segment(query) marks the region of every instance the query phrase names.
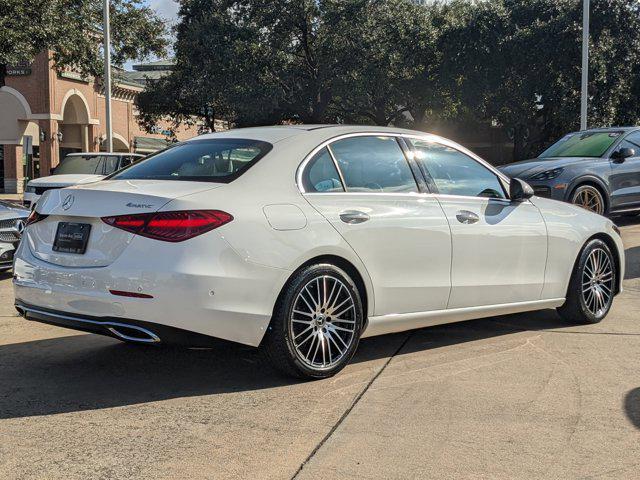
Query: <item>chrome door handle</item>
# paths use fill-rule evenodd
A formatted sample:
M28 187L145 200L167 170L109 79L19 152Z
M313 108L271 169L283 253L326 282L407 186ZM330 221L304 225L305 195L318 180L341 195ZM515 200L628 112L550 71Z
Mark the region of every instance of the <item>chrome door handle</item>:
M365 222L369 220L370 216L366 213L361 211L355 210L346 210L348 211L341 212L339 216L342 221L348 224L357 224Z
M465 224L473 224L479 221L479 219L480 219L478 215L472 212L465 210L461 210L456 213L456 218L460 223Z

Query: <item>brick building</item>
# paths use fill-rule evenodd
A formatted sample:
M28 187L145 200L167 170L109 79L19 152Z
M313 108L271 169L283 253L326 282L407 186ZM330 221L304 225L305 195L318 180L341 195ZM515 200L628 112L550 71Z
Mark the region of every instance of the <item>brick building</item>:
M36 56L32 64L9 67L4 87L0 88L0 160L0 187L7 193L21 193L24 185L24 179L47 175L68 152L99 151L104 148L105 132L105 100L99 79L85 78L75 72L56 72L47 51ZM143 90L147 77L156 78L172 68L172 62L154 62L135 66L133 72L115 71L112 86L113 151L149 153L165 146L172 140L169 136L168 125L158 125L155 133L150 134L140 129L136 120L136 110L133 102L137 94ZM179 141L198 134L196 127L182 127L175 134Z

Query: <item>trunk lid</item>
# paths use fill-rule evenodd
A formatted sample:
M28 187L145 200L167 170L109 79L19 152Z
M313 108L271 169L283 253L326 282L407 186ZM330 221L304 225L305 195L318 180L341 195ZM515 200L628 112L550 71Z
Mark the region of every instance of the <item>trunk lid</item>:
M120 215L155 212L175 198L221 187L222 184L203 182L193 182L157 180L114 180L81 186L47 191L37 203L36 211L47 217L28 227L24 236L32 253L39 259L57 265L69 267L100 267L109 265L122 254L133 238L133 234L110 226L102 221L100 217ZM60 221L91 225L85 254L54 251L54 242Z

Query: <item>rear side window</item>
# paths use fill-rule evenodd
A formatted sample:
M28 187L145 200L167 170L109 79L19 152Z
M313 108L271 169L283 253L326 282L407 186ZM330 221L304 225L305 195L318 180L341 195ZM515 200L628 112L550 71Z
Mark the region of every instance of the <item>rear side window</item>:
M397 193L418 192L417 185L403 152L395 138L380 136L359 136L336 141L330 145L344 179L346 189L350 192L378 192Z
M115 172L118 168L118 164L119 158L115 156L106 156L105 158L104 169L104 175L108 175Z
M272 145L262 141L242 139L207 139L178 143L151 156L108 178L113 179L149 179L166 180L205 181L227 183L237 178L272 149Z
M303 174L302 181L305 192L343 192L344 190L340 177L333 161L327 149L323 148L310 160Z

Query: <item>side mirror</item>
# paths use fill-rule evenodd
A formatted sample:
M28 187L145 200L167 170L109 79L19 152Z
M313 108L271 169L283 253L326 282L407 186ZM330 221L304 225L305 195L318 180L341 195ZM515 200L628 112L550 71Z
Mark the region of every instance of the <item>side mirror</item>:
M627 158L635 156L635 150L632 148L624 147L612 153L611 158L617 163L622 163Z
M518 178L512 178L510 182L510 186L509 191L510 200L514 202L522 202L526 200L531 198L534 194L534 190L529 184L522 180Z

